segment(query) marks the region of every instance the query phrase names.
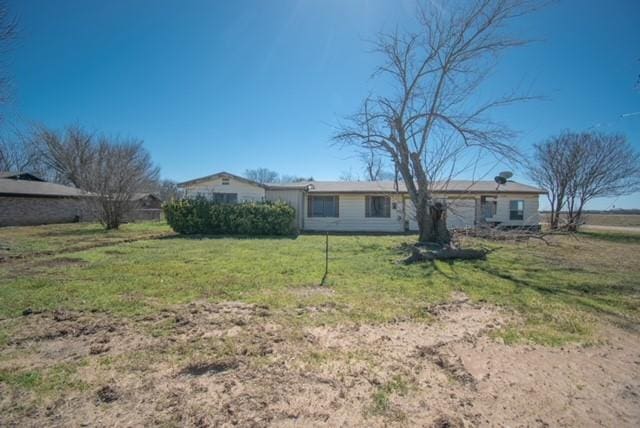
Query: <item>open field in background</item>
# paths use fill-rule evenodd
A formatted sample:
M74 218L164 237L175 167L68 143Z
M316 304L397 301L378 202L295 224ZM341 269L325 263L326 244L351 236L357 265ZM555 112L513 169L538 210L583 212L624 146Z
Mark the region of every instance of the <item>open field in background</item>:
M584 423L595 417L631 427L640 421L640 347L637 334L640 323L640 240L626 235L594 233L555 237L554 245L466 240L465 245L493 248L486 261L400 265L403 243L416 239L411 236L330 236L329 287L319 287L324 268L324 237L309 235L276 239L175 237L163 223L127 224L121 231L107 232L86 224L0 229L4 260L0 265L0 425L32 420L44 424L117 424L214 425L224 422L244 425L291 424L412 424L421 421L476 424L536 422L540 408L548 409L543 422L555 425Z
M586 225L606 226L625 227L640 227L640 214L585 214L583 219ZM542 221L548 223L549 214L542 213Z

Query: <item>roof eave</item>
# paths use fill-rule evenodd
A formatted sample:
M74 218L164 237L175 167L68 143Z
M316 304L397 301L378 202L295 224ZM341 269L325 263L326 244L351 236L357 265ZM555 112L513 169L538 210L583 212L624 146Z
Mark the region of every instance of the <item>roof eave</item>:
M217 173L202 177L190 180L183 182L177 183L177 186L180 187L189 186L187 185L195 184L217 178L217 177L226 176L232 177L237 180L243 182L257 186L265 189L268 187L265 185L257 182L237 175L223 171Z

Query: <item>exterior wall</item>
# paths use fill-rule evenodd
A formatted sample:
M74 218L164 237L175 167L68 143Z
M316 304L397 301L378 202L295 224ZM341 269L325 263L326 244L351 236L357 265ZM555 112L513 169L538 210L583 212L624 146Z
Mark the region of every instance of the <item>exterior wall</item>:
M305 195L304 211L305 215L304 220L304 230L313 231L380 232L404 232L404 227L402 197L401 195L391 195L391 212L389 218L381 218L365 217L365 195L359 194L355 195L351 194L339 194L339 217L308 217L307 208L309 194ZM396 209L392 208L394 203L396 203Z
M279 201L285 202L296 210L296 215L295 224L297 229L302 230L304 227L304 206L305 202L304 191L297 189L267 189L265 194L266 200L274 202Z
M447 229L458 229L473 228L476 223L476 206L478 202L474 197L468 197L459 199L451 198L448 200L447 221Z
M199 195L210 198L213 193L237 193L238 197L238 202L257 202L265 200L265 189L261 187L229 177L229 185L222 185L222 177L187 185L181 187L184 189L186 198L194 198Z
M498 195L497 200L496 216L486 219L487 222L497 222L504 226L537 226L539 223L539 199L538 195L515 194L511 194L507 195ZM524 211L523 220L509 220L510 210L510 200L524 200Z
M474 227L476 218L477 202L476 197L467 195L463 197L450 196L447 200L448 207L447 216L447 227L450 229L461 229ZM410 231L419 231L418 224L415 218L416 213L414 204L409 197L405 197L405 208L407 224ZM446 198L444 195L437 195L437 197Z
M505 194L497 196L497 207L495 216L485 220L488 222L494 222L504 226L539 226L539 199L538 195L523 194ZM450 206L447 215L447 225L449 229L459 228L474 227L481 218L480 199L481 195L474 196L474 200L468 197L457 199L451 195L448 202ZM509 220L509 204L511 200L524 200L524 213L523 220ZM418 226L415 220L415 210L413 204L409 198L405 198L405 202L407 217L409 224L409 230L414 231L418 231Z
M67 223L77 221L89 221L94 219L85 200L74 198L40 197L20 197L0 196L0 226L34 225L56 223Z

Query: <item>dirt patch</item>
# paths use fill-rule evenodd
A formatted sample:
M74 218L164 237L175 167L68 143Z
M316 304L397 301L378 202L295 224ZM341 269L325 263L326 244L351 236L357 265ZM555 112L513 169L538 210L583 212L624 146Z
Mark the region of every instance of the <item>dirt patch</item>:
M5 265L6 271L9 278L18 278L22 276L35 274L46 271L50 269L60 269L72 267L79 267L88 265L87 261L78 258L68 257L58 257L56 258L52 258L32 260L24 260L19 263L9 264Z
M93 425L264 426L422 426L445 427L512 425L537 426L637 426L640 421L640 342L636 334L607 326L605 345L552 348L526 345L508 346L491 339L489 333L515 320L514 316L491 306L474 303L459 293L449 303L424 308L434 318L432 323L406 321L375 325L359 324L311 327L295 326L297 314L277 313L267 307L234 302L181 304L153 315L131 320L116 319L108 314L77 312L45 312L22 317L5 347L0 350L0 370L20 373L59 366L74 367L73 379L80 379L87 387L61 389L41 400L22 390L0 382L0 425L23 425L27 420L34 425L61 426ZM321 310L341 310L337 305L326 305Z

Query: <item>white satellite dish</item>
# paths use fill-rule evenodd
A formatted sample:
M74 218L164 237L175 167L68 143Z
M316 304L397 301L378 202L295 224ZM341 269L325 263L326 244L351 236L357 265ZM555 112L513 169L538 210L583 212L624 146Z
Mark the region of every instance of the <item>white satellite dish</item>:
M513 173L509 171L504 171L499 173L499 176L504 177L506 179L508 179L512 177L513 175Z

